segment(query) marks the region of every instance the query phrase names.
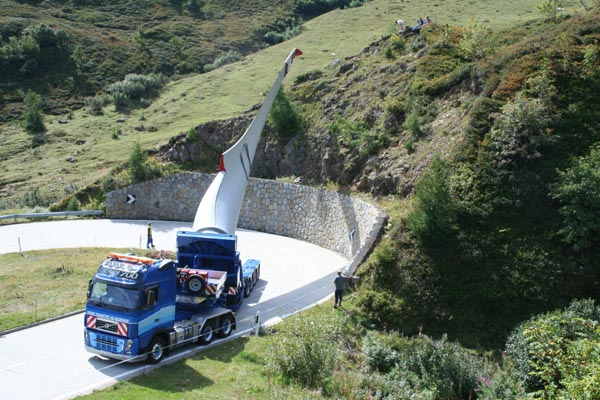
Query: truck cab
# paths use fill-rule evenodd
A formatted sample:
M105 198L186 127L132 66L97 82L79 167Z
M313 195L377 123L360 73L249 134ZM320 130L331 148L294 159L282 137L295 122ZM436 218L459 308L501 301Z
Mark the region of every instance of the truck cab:
M97 272L89 284L85 317L85 345L87 350L100 355L123 360L134 361L143 357L135 357L144 353L155 336L164 337L176 320L175 293L176 266L172 260L158 260L115 253L111 253L100 265Z
M219 299L225 283L226 272L179 268L177 262L170 260L156 260L149 258L116 253L110 253L106 260L101 263L96 274L89 284L84 322L85 326L84 337L85 347L89 352L110 358L134 362L147 359L150 363L157 363L173 348L189 343L209 344L215 337L228 337L235 327L235 313L223 307ZM215 294L210 294L197 288L208 288L215 284ZM196 291L188 293L190 286Z

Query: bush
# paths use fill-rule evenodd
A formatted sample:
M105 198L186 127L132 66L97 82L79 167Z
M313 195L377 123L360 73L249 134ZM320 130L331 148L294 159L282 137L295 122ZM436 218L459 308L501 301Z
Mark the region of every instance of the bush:
M42 194L38 188L33 188L35 189L28 190L23 196L21 200L21 205L28 207L47 207L51 202L46 195Z
M303 130L303 122L296 106L289 101L283 90L280 90L277 95L274 102L269 116L280 138L287 139Z
M559 232L565 242L571 244L576 251L583 251L591 249L598 245L598 241L600 237L600 203L589 199L600 199L600 144L591 150L590 155L579 158L572 167L564 171L559 171L559 179L552 189L552 196L561 203L560 212L563 218L563 225Z
M208 64L204 66L204 71L207 72L218 68L224 65L230 64L239 61L244 57L237 51L231 50L224 55L216 59L212 64Z
M422 135L424 133L423 132L420 125L420 119L418 114L416 111L412 111L407 117L405 123L405 125L409 130L414 137L418 137Z
M166 81L165 77L161 74L140 75L138 74L128 74L123 81L117 82L110 85L105 90L112 95L115 106L119 108L130 104L132 100L140 100L143 98L151 98L157 96L164 85Z
M414 208L406 218L408 228L423 244L438 249L448 242L455 236L457 219L457 205L450 189L450 176L448 164L437 156L433 160L428 171L415 186Z
M281 324L278 331L272 338L273 342L269 356L268 367L283 381L295 382L312 388L321 387L327 379L331 377L339 352L337 337L339 333L339 317L334 315L326 316L315 319L309 319L302 314L298 314Z
M370 322L381 328L387 325L394 326L400 326L402 321L403 305L403 300L387 291L373 290L364 288L359 291L356 299L356 303L364 317Z
M377 391L380 398L460 399L473 398L481 385L480 378L488 366L485 360L471 353L456 343L451 343L444 337L440 340L433 340L425 336L406 338L397 333L381 334L370 332L363 341L363 352L365 356L365 361L369 369L376 372L367 380L373 390Z
M323 71L319 70L313 70L315 71L310 71L303 74L298 75L293 83L298 84L310 81L315 80L319 78L323 75Z
M131 152L127 164L127 170L131 179L132 183L136 183L157 178L164 175L166 172L163 166L157 161L153 159L149 159L147 152L142 149L138 142L136 143Z
M36 147L44 143L46 139L45 133L46 129L40 107L41 96L30 90L29 90L25 96L24 101L28 108L27 109L25 115L25 129L32 137L32 147Z
M81 209L81 204L77 197L73 196L68 199L66 206L66 211L77 211Z
M102 109L110 103L110 97L106 95L97 95L93 97L86 97L84 100L84 105L89 108L89 112L93 115L98 115L102 114Z
M383 132L377 131L371 131L367 122L361 121L352 122L336 114L334 121L329 127L329 132L334 135L340 144L352 150L356 150L361 156L371 155L377 153L383 147L387 145L389 139Z
M196 142L197 141L199 137L197 132L195 128L190 128L187 133L186 136L186 141L192 143Z
M357 7L363 4L364 2L360 0L296 0L295 3L297 12L304 14L315 15L319 15L338 8L351 7Z
M543 399L560 398L571 398L586 399L599 398L600 394L600 309L593 300L575 300L564 310L536 316L517 327L507 341L506 352L515 367L515 375L529 395L535 394Z

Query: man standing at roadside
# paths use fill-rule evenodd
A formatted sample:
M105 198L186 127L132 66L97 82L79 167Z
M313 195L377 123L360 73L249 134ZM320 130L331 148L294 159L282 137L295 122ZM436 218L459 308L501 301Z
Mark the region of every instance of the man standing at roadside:
M335 290L334 297L335 297L334 302L334 308L341 307L342 303L343 292L344 292L345 279L342 275L342 274L341 270L337 272L338 276L334 279Z
M150 222L149 222L147 226L147 248L155 248L155 246L153 242L152 230L152 226Z

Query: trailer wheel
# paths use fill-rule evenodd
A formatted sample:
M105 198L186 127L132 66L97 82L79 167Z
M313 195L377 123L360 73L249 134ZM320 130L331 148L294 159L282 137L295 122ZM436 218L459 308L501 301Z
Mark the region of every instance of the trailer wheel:
M205 282L203 278L199 276L196 275L189 278L187 282L187 286L189 290L195 293L201 292L204 288L205 286Z
M252 284L250 282L246 282L244 287L244 291L243 295L244 297L248 297L249 296L252 289L250 285Z
M201 330L199 339L200 345L207 345L211 343L214 338L214 329L212 321L207 321Z
M161 337L157 336L152 339L148 348L148 356L147 360L152 364L156 364L160 362L164 357L166 353L165 345L164 341Z
M224 338L228 337L231 333L233 329L233 319L230 315L226 315L221 318L219 330L216 334L219 338Z

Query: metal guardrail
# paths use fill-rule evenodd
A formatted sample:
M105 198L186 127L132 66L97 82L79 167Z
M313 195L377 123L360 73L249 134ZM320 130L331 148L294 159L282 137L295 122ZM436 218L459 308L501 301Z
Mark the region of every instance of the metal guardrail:
M0 220L14 219L15 221L20 218L24 219L58 217L81 216L86 216L103 215L105 211L101 210L86 210L84 211L65 211L57 212L35 213L13 214L0 216Z

